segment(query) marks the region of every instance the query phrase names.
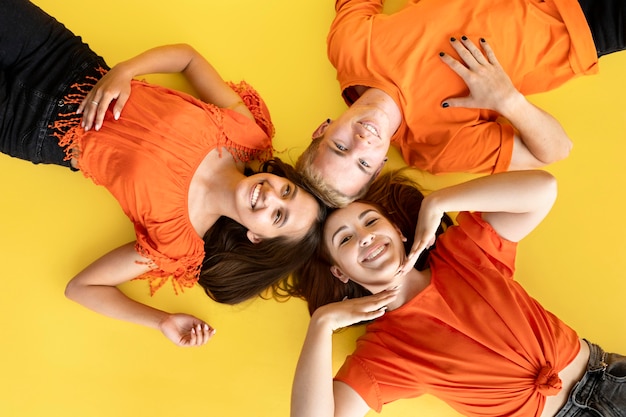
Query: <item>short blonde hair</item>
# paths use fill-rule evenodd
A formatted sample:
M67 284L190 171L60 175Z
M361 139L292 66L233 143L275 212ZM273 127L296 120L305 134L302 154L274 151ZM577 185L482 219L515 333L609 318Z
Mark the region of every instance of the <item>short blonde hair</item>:
M351 196L347 195L332 187L326 182L322 176L314 167L313 161L315 160L323 136L312 139L311 143L300 156L297 161L295 167L297 171L301 174L303 183L326 205L333 208L341 208L362 197L367 191L377 175L373 175L366 185L355 195Z

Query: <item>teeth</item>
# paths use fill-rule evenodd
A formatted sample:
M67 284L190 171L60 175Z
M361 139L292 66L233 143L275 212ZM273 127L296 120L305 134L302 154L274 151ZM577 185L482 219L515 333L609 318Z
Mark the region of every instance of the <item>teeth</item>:
M365 123L362 123L362 126L371 133L376 136L379 136L377 129L373 126L369 124Z
M254 189L252 194L251 203L252 208L255 208L256 205L259 197L261 188L261 184L257 184Z
M368 261L371 260L377 257L384 249L385 248L384 245L381 245L374 251L364 260Z

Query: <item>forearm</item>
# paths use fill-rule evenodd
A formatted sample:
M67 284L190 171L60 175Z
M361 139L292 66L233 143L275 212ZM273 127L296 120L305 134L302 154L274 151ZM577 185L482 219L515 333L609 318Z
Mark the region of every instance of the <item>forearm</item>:
M154 73L182 73L197 93L199 98L205 102L212 103L220 107L229 107L241 100L237 94L230 89L213 66L191 46L183 44L161 46L153 48L117 65L116 70L124 71L132 77Z
M117 288L117 286L149 271L149 259L143 257L135 251L135 242L131 242L108 253L88 266L71 280L66 287L65 295L72 300L96 312L110 317L143 325L153 328L158 328L159 324L169 314L130 299Z
M133 300L129 298L117 288L110 286L74 285L71 283L67 286L65 294L68 298L97 313L113 318L145 326L159 330L159 325L170 314L148 306Z
M423 206L442 213L447 212L470 211L523 213L535 210L538 205L551 204L556 194L555 178L546 171L538 170L518 171L501 173L478 178L464 183L434 191L424 199Z
M297 367L294 379L291 402L291 417L310 417L319 416L328 417L334 415L334 404L332 362L332 331L315 313L311 320Z
M529 102L522 94L517 93L505 101L499 111L517 130L522 143L538 163L534 164L528 164L523 160L516 166L515 154L512 163L512 169L524 169L542 166L564 159L569 155L573 145L570 139L561 125L553 116Z
M187 67L193 59L194 55L197 54L193 48L184 44L178 44L176 45L166 45L153 48L125 61L119 63L115 67L122 68L134 77L147 74L158 73L182 73Z

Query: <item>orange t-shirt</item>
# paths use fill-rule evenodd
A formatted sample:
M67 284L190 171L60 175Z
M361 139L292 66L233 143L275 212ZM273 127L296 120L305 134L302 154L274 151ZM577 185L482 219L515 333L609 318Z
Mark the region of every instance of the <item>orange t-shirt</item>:
M119 120L114 120L110 108L100 131L85 131L79 127L72 128L61 143L67 145L66 152L78 156L79 170L97 184L106 187L117 200L134 225L137 241L136 250L153 262L157 268L144 276L151 280L151 289L155 292L170 276L175 289L192 286L196 281L204 255L204 241L196 233L188 217L188 191L191 180L198 166L209 152L218 147L226 147L238 160L265 159L272 155L271 140L273 128L267 108L256 92L244 82L231 86L238 93L257 119L257 123L232 110L219 108L184 93L139 81L133 81L131 95L123 110Z
M365 334L358 339L355 352L347 359L335 378L349 385L375 410L380 411L383 404L402 398L416 397L426 393L436 396L465 416L535 417L540 415L545 403L545 395L555 395L560 390L561 382L557 374L575 358L580 348L577 334L527 294L513 278L517 244L501 238L479 214L463 212L458 215L459 225L451 227L437 240L436 247L430 255L431 283L413 299L398 309L391 311L367 326Z
M447 98L467 96L469 91L462 79L442 62L438 54L442 51L458 58L448 39L465 35L477 44L480 36L487 40L516 87L524 94L547 91L578 75L597 73L597 55L591 33L577 0L428 0L412 1L400 11L390 15L381 14L383 0L338 0L336 4L336 15L328 36L328 56L334 67L346 102L350 104L357 98L350 87L360 85L381 89L393 98L403 112L403 121L391 142L400 147L405 161L410 165L435 173L460 172L506 172L511 160L514 130L509 124L498 121L499 113L482 109L442 108L441 103Z

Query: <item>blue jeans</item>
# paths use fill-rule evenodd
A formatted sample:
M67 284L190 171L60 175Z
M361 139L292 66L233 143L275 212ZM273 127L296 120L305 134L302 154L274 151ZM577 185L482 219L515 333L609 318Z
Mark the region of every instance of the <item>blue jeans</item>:
M626 417L626 356L605 352L597 345L588 342L590 349L590 356L586 372L582 379L574 386L564 407L554 417Z
M48 163L69 166L69 161L64 161L65 152L58 144L58 140L50 126L60 118L76 117L77 103L69 103L63 98L72 93L85 95L87 91L73 91L72 86L79 81L89 79L94 83L102 76L94 69L100 67L106 68L104 61L76 36L55 19L27 0L0 0L0 152L36 163Z

